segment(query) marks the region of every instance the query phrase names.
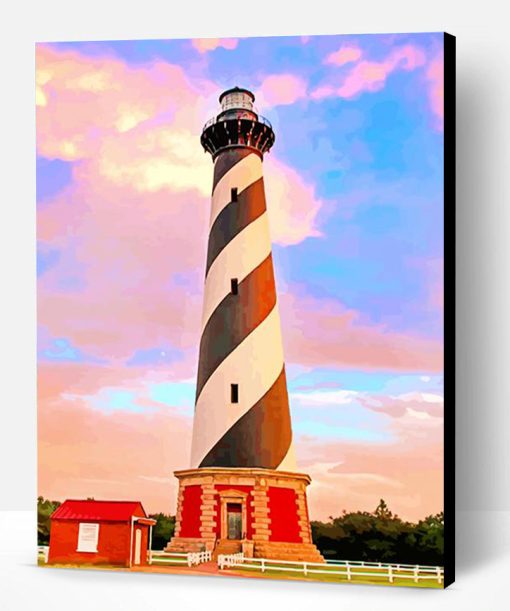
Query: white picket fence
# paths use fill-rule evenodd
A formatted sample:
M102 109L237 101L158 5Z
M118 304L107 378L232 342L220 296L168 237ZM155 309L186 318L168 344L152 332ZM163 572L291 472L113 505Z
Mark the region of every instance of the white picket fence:
M195 566L204 562L210 561L212 556L210 551L193 552L185 553L169 552L149 550L148 555L148 563L151 564L169 565L180 564L185 564L189 567Z
M326 563L302 562L283 560L277 560L261 558L244 558L242 553L232 555L218 556L218 565L220 569L238 566L255 569L265 572L266 570L302 573L304 576L316 574L322 574L342 577L346 577L349 582L361 577L378 577L386 579L393 584L396 579L410 579L417 583L426 580L436 580L440 585L444 579L444 568L418 565L391 564L357 561L326 561Z
M302 562L261 558L247 558L241 553L226 555L219 555L217 561L220 570L239 566L250 569L256 569L263 572L267 570L302 573L304 576L316 574L334 575L340 577L346 577L349 582L361 577L379 577L394 583L395 579L409 579L416 583L426 580L436 580L439 585L444 582L444 569L440 567L404 564L391 564L361 561L329 560L325 563ZM158 565L177 565L182 564L191 567L212 560L212 551L207 551L183 553L148 550L148 563ZM49 546L38 546L38 557L42 559L47 563Z
M211 560L211 551L207 551L186 553L177 553L160 551L148 550L148 563L151 564L171 565L180 564L184 564L191 567ZM38 557L46 563L47 563L48 559L49 546L38 546Z
M243 553L235 553L237 554L223 555L218 555L217 562L220 569L232 567L238 565L243 564L245 559Z

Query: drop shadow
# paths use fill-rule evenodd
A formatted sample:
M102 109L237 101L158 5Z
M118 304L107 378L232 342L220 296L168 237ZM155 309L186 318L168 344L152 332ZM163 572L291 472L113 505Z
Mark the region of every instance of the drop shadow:
M456 566L459 574L469 572L506 554L506 537L501 536L500 525L507 529L504 512L488 511L490 507L497 507L498 492L504 484L497 477L502 471L490 455L502 440L499 406L494 394L494 363L488 357L494 337L490 338L492 310L490 296L498 282L497 271L490 268L490 259L494 257L492 240L497 210L491 208L488 194L494 191L491 174L491 166L494 153L489 136L497 119L491 119L490 87L484 87L488 82L485 66L474 63L457 67L456 180L457 195L456 218L456 505Z

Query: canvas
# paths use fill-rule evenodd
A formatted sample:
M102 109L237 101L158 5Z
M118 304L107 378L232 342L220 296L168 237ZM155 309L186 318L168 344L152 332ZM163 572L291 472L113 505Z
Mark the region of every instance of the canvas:
M39 43L36 47L38 315L38 556L41 567L75 567L146 572L439 588L453 582L454 256L455 38L443 33Z

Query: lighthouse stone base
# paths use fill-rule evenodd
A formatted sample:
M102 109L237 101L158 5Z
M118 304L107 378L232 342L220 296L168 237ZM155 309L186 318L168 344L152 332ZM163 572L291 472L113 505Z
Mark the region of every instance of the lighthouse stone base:
M306 488L310 482L310 477L306 474L260 468L235 468L208 467L176 471L174 475L179 479L175 533L164 551L183 552L210 550L214 555L242 552L247 556L314 562L325 562L322 556L312 541L306 495Z

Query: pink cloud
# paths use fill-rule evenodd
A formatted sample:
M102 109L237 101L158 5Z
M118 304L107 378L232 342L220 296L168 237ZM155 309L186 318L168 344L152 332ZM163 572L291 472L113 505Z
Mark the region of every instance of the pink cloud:
M350 63L358 61L362 56L362 52L360 48L355 46L348 45L344 45L337 51L332 53L327 56L324 63L329 64L340 66Z
M307 84L305 80L293 74L279 74L266 76L262 82L256 97L258 106L262 108L275 106L292 104L306 95Z
M115 359L130 358L134 347L146 349L169 343L185 351L192 351L198 345L210 199L193 189L176 192L166 185L155 191L138 191L132 184L133 176L121 174L129 168L136 168L136 153L123 164L120 154L108 160L121 173L118 183L101 174L102 158L79 165L74 184L40 209L37 218L39 240L49 247L63 252L55 266L47 270L38 283L38 320L53 336L64 337L94 356ZM273 241L283 245L295 244L310 236L321 235L316 225L321 202L296 171L272 158L266 167L267 200ZM80 289L67 291L61 282L68 277L77 283ZM194 363L188 361L187 367L194 368Z
M318 299L303 293L293 286L281 292L280 301L286 360L290 362L313 367L322 366L333 366L358 368L363 370L442 371L443 365L443 352L441 342L421 337L390 331L381 324L375 324L362 320L360 313L346 308L339 301L324 298Z
M38 154L51 158L58 158L71 161L90 158L100 152L107 138L116 139L133 130L139 132L149 128L162 128L158 116L165 116L165 124L172 123L198 129L208 107L208 96L216 94L217 88L212 82L204 81L192 83L180 66L158 61L138 68L128 67L122 60L84 57L74 51L59 51L38 44L36 56L36 80L40 91L36 125Z
M417 521L428 515L440 512L444 509L442 461L430 461L429 457L433 455L442 457L442 444L430 443L421 449L419 454L409 447L397 452L394 446L389 449L379 446L368 445L357 447L352 446L344 447L343 463L329 462L314 462L301 469L311 475L312 481L308 491L309 508L312 519L327 520L330 515L337 516L343 511L373 511L381 498L385 499L392 511L407 520ZM296 452L299 452L299 442L296 446ZM370 458L363 461L363 455Z
M364 407L380 413L384 413L395 418L401 418L410 414L416 418L424 420L431 418L443 418L444 401L442 396L434 393L415 392L411 392L395 396L379 395L372 395L360 393L356 398Z
M317 217L323 205L322 200L316 196L314 187L306 182L297 171L273 157L265 164L265 174L264 178L271 231L272 241L278 244L287 246L299 243L309 237L320 237L321 233L317 225Z
M311 515L316 519L327 519L329 515L338 516L343 509L350 511L373 511L381 498L385 499L393 512L408 520L419 520L427 515L440 512L444 509L443 488L443 420L440 412L431 415L416 412L412 407L405 411L391 411L389 424L395 440L391 443L379 443L329 442L302 435L295 440L296 452L301 470L311 475L312 481L308 494ZM403 400L416 407L425 403L416 392Z
M437 128L442 131L444 118L444 59L442 55L433 60L430 64L426 73L426 77L429 84L429 100L432 111L436 116L437 120Z
M101 176L94 162L80 166L75 184L38 211L38 240L64 253L55 266L45 272L38 282L38 320L53 336L65 337L88 353L109 359L125 359L130 357L134 349L147 349L170 343L184 351L195 349L200 326L204 258L204 247L207 237L208 203L206 198L172 193L165 189L140 195L130 187L118 186ZM61 284L69 275L79 289L70 290ZM196 240L189 240L189 234L196 235Z
M74 166L72 183L38 210L38 238L44 247L62 252L60 259L38 281L38 321L52 336L65 337L86 352L99 357L121 360L131 357L134 346L143 350L170 343L187 354L181 367L195 367L190 356L198 343L212 175L212 160L203 152L197 136L211 102L210 91L215 99L219 87L205 80L199 93L179 66L155 63L142 69L132 69L116 59L85 58L74 52L58 52L42 45L37 48L37 74L46 102L38 107L37 136L39 154L80 162ZM273 241L287 246L319 234L316 218L322 203L297 172L271 155L265 165ZM126 108L138 104L146 110L146 118L128 129L126 123L115 125Z
M342 98L352 98L365 91L374 92L383 88L389 75L396 70L410 71L422 66L426 60L424 52L418 47L411 45L407 45L393 50L382 62L363 60L355 64L343 79L339 87L328 84L320 86L311 93L311 98L318 99L335 95Z
M148 384L167 380L167 373L126 367L44 363L39 365L38 398L38 443L39 466L38 493L50 498L85 497L127 499L140 499L149 511L174 511L177 482L171 473L188 465L192 419L180 410L158 404L146 396ZM308 493L311 519L327 519L329 515L339 515L342 510L373 510L382 496L402 518L415 520L442 510L442 469L443 465L442 420L439 413L428 418L417 417L413 409L403 414L391 413L390 426L396 440L392 443L376 444L327 442L302 435L295 438L299 468L313 477ZM102 411L92 407L92 400L105 386L135 392L138 404L148 406L141 414L122 410ZM400 398L416 408L427 402L415 392Z
M230 50L236 49L238 43L238 39L234 38L204 38L202 39L193 39L192 44L195 49L201 53L206 53L214 50L218 48L224 48Z
M337 94L337 89L330 85L322 85L313 90L309 96L313 99L322 99L326 97L331 97Z
M38 456L38 492L48 498L56 499L93 497L97 498L141 500L148 511L174 511L177 486L172 474L174 469L187 468L191 435L191 420L170 407L152 409L143 414L118 411L106 413L89 408L86 400L66 398L71 388L75 395L93 393L106 384L125 385L129 388L140 387L141 382L135 377L141 373L120 369L87 367L80 365L40 365L39 375Z

